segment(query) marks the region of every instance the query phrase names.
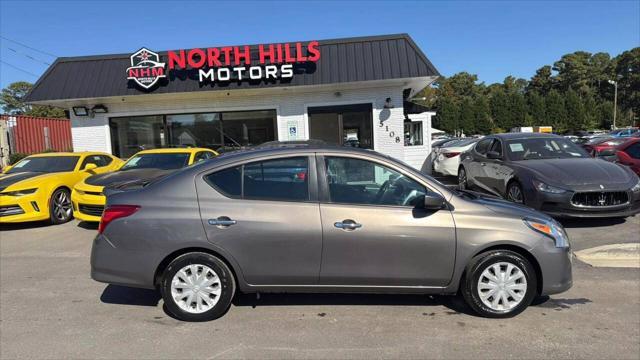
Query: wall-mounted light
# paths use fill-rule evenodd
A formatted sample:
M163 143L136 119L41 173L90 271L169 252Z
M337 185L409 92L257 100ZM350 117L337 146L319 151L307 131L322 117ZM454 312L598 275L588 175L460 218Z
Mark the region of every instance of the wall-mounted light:
M89 114L89 110L87 107L83 107L83 106L81 107L73 107L73 111L75 116L88 116Z
M99 105L96 105L90 110L94 113L106 113L108 112L108 108L105 106L101 104L97 104Z
M389 109L394 108L394 106L390 97L389 97L385 99L384 107L385 109Z

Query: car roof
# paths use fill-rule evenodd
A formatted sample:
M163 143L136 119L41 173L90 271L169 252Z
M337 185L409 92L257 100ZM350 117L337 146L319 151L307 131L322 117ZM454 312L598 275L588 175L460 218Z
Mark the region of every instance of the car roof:
M489 136L505 140L520 139L543 138L554 138L563 139L563 137L558 135L545 133L504 133L500 134L494 134Z
M144 150L138 152L133 156L142 154L167 153L189 153L189 154L201 151L207 151L216 153L215 151L207 148L193 147L188 148L163 148Z

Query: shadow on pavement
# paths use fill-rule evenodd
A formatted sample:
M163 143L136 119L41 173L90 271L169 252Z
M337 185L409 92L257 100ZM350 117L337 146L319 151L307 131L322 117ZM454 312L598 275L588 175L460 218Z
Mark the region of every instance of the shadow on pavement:
M564 227L569 228L583 228L602 227L613 226L625 223L627 219L623 218L588 218L586 219L561 219L559 220Z
M136 288L127 287L115 285L107 285L99 299L104 303L126 305L149 306L157 306L161 298L160 294L155 290Z
M44 221L39 221L19 223L10 223L0 224L0 231L20 230L38 228L50 226L54 226L46 220Z
M77 227L78 227L89 230L97 230L99 225L100 224L96 222L92 222L80 221L79 223L78 221Z
M374 305L405 306L444 306L451 310L445 313L449 315L459 314L476 315L472 311L465 303L463 299L457 296L437 296L406 294L341 294L319 293L290 293L286 294L266 293L261 293L259 299L253 294L237 294L232 302L236 306L249 306L253 307L262 306L281 306L304 305L357 305L369 306Z

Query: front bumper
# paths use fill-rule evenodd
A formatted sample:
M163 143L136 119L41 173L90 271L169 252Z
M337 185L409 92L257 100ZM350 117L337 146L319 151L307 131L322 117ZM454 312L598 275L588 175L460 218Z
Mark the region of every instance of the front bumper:
M106 197L102 193L103 187L89 186L81 188L77 187L72 191L71 198L73 206L75 218L82 221L95 222L99 222L101 218L101 214L104 208L106 201Z
M560 293L566 291L571 288L573 284L572 275L573 254L570 248L556 248L553 240L544 237L539 246L531 250L532 254L537 260L540 266L542 278L537 281L542 281L542 285L540 295L550 295Z
M627 190L628 203L620 205L604 206L576 206L571 202L574 192L570 191L560 194L553 194L534 191L528 197L525 193L526 205L556 218L600 218L623 217L632 216L640 212L640 192L633 193Z
M0 195L0 223L16 223L34 221L39 221L49 219L50 215L48 209L49 198L41 193L42 190L39 190L34 193L20 196L14 196Z

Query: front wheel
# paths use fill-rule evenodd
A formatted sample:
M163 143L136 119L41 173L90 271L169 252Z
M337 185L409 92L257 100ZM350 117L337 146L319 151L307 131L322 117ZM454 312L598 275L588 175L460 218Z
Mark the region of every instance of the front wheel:
M520 204L524 204L525 203L524 194L522 187L518 182L514 181L508 184L506 196L507 200Z
M229 308L235 291L235 283L233 275L227 265L217 257L206 253L196 252L182 255L173 260L164 272L160 288L165 305L169 312L177 318L186 321L206 321L218 318L225 314Z
M530 305L536 294L537 280L535 272L529 261L518 253L505 250L495 250L477 256L470 263L466 270L466 274L462 284L461 292L468 305L476 312L482 316L492 318L505 318L512 317L522 312Z
M60 189L55 190L51 197L49 209L50 213L50 222L55 225L65 223L71 220L73 216L73 211L70 196L69 190L62 188L58 188Z

